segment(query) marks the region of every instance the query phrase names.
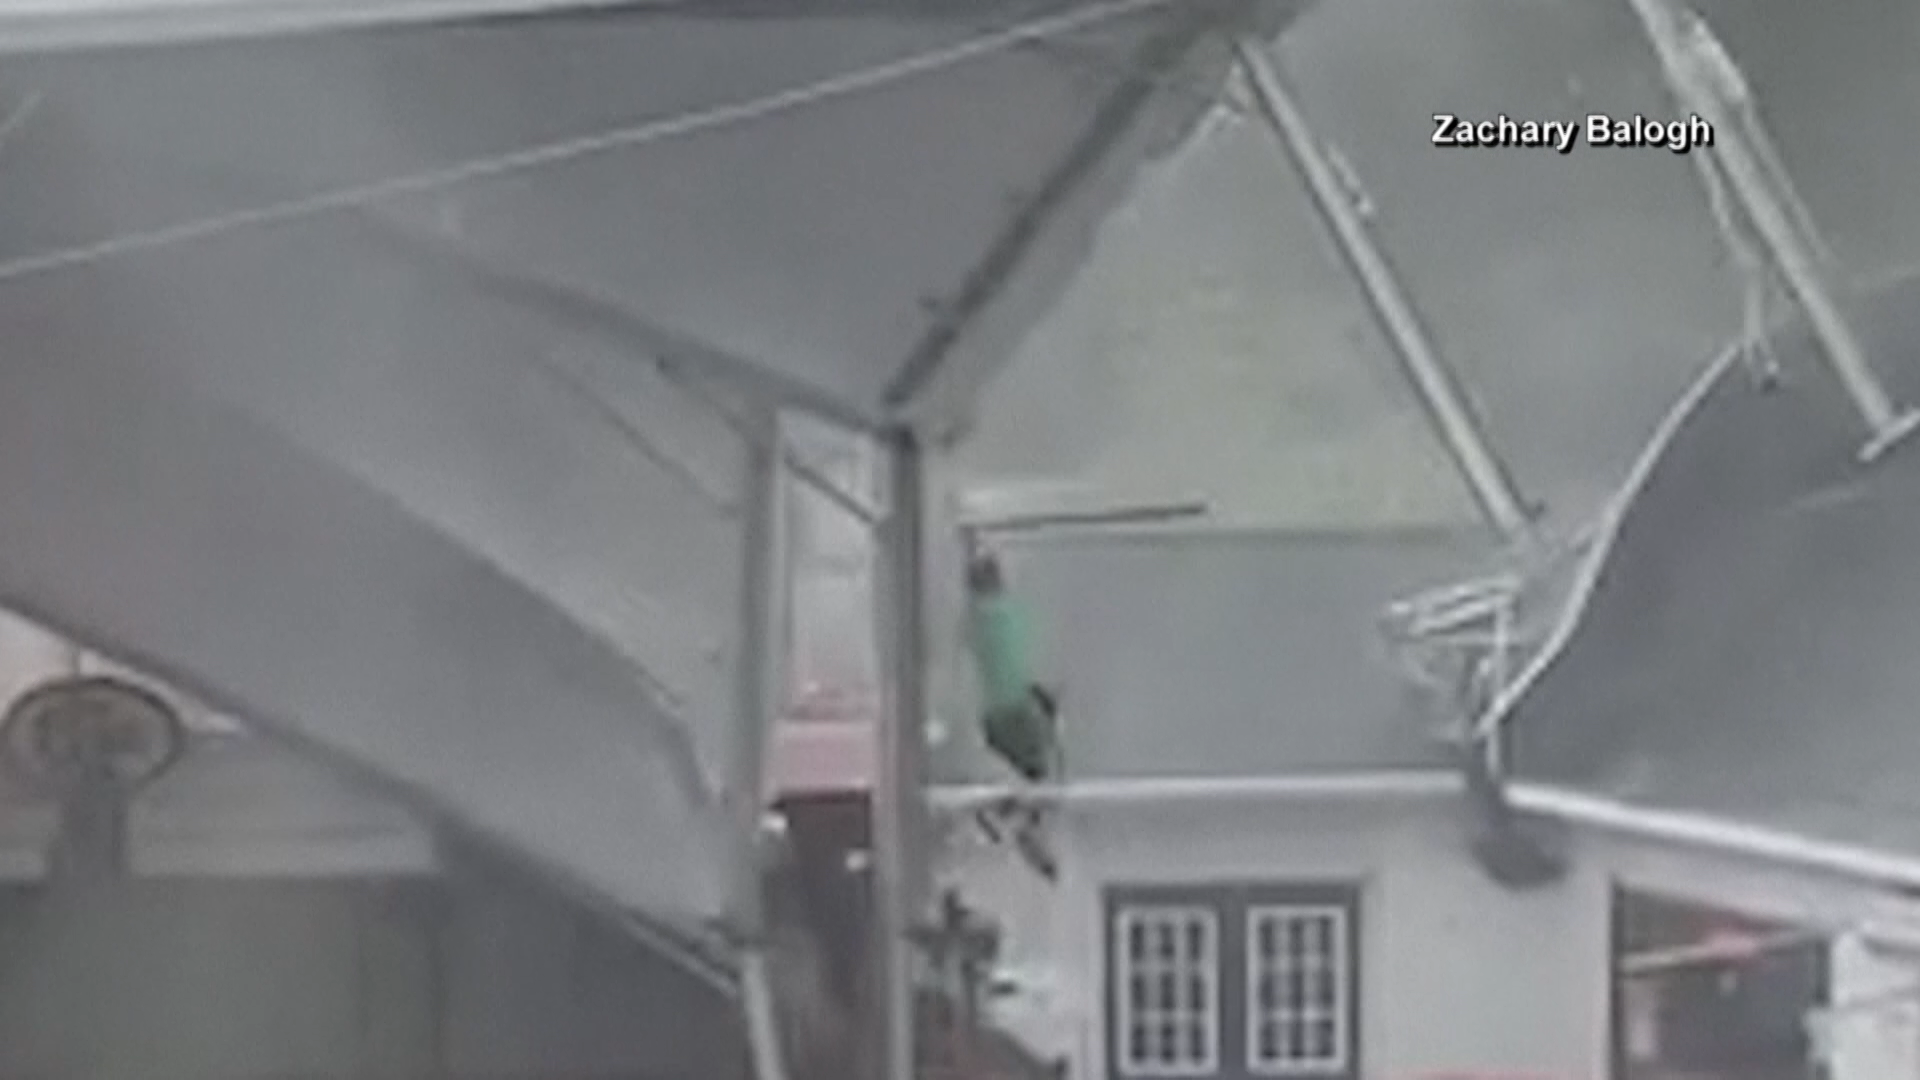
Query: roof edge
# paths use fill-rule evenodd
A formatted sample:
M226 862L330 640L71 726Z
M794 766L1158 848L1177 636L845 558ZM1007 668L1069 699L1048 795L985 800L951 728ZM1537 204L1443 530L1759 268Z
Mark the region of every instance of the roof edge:
M1513 783L1507 789L1514 809L1577 825L1809 869L1899 891L1920 891L1920 859L1700 812L1642 806L1556 785ZM1374 771L1338 771L1260 776L1083 780L1045 785L943 785L929 789L929 801L936 813L969 813L1018 796L1058 806L1079 808L1285 801L1416 801L1464 793L1464 784L1456 771L1445 768Z
M1578 825L1694 847L1714 849L1767 862L1796 866L1903 892L1920 891L1920 858L1894 854L1881 849L1814 838L1805 834L1695 811L1641 806L1571 788L1522 782L1508 785L1507 792L1514 808Z
M1420 799L1453 795L1465 790L1456 771L1445 767L1392 770L1310 772L1261 776L1150 777L1075 780L1043 785L1011 784L938 785L928 790L928 800L935 812L966 813L997 805L1012 797L1066 807L1080 807L1306 800Z
M1434 546L1458 547L1463 553L1496 551L1482 526L1463 522L1386 522L1376 525L1361 523L1258 523L1210 524L1203 519L1198 521L1091 527L1066 526L1027 533L1009 533L998 542L1011 549L1089 544L1141 543L1232 544L1265 543L1306 546L1310 545L1386 547Z

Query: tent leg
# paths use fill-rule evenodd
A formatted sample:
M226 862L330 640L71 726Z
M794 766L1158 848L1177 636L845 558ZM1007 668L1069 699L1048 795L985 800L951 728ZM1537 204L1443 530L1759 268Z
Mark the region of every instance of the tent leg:
M742 1005L755 1080L787 1080L787 1072L776 1011L777 1001L773 987L768 950L763 944L754 944L743 952L740 963Z
M1305 182L1314 207L1360 289L1439 436L1487 521L1506 541L1524 541L1530 534L1533 514L1504 462L1500 459L1458 379L1441 356L1399 280L1373 240L1345 184L1289 92L1265 43L1252 38L1234 41L1235 56L1251 90L1257 111Z
M878 1080L912 1080L916 1064L914 949L912 938L925 867L921 848L924 835L924 731L926 720L924 589L924 462L915 434L899 430L888 441L889 513L878 533L879 575L877 623L880 653L887 670L884 680L886 706L880 725L879 769L871 802L876 900L873 1013Z
M784 694L786 665L785 624L791 592L786 555L784 480L781 458L785 443L778 410L766 409L763 441L747 440L742 505L743 524L739 646L735 703L739 727L731 794L735 818L732 823L737 843L733 922L741 945L741 1000L755 1080L787 1080L771 977L760 840L768 796L765 773L766 751Z
M1797 222L1790 197L1769 174L1762 152L1749 136L1745 82L1703 21L1689 12L1686 21L1667 0L1630 0L1660 60L1664 74L1681 107L1704 119L1714 132L1710 152L1725 171L1729 184L1777 269L1806 316L1823 353L1869 431L1869 438L1858 454L1862 461L1872 460L1920 424L1920 411L1898 409L1879 379L1821 271L1810 241Z

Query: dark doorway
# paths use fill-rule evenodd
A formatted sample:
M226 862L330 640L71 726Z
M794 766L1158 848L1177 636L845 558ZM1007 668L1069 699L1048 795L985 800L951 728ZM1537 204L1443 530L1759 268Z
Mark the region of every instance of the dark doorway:
M1825 937L1791 925L1752 918L1731 911L1618 888L1613 894L1613 1077L1617 1080L1824 1080L1825 1070L1815 1059L1805 1019L1828 999L1828 943Z

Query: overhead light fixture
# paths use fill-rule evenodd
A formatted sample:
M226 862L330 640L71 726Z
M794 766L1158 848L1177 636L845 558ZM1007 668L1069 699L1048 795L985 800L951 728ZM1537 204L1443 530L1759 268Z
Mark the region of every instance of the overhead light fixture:
M67 675L40 684L14 700L0 723L0 760L31 789L59 803L59 821L49 854L49 875L58 880L82 879L89 883L118 877L126 870L127 816L132 795L171 769L187 748L188 734L179 712L165 697L135 682L112 675Z

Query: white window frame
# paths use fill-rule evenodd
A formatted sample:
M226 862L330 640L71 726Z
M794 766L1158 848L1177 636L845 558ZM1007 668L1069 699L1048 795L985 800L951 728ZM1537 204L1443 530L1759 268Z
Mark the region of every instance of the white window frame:
M1110 961L1116 969L1114 1001L1117 1021L1114 1052L1121 1075L1144 1078L1212 1077L1220 1072L1222 1014L1222 956L1219 912L1205 904L1144 902L1124 904L1116 912ZM1182 931L1196 920L1203 927L1199 975L1207 989L1206 1008L1198 1014L1205 1034L1202 1058L1171 1063L1134 1059L1132 1037L1135 1019L1131 991L1132 977L1138 973L1129 943L1134 927L1162 925L1175 920Z
M1246 1070L1254 1076L1287 1077L1345 1076L1352 1068L1353 988L1352 910L1341 903L1273 903L1252 904L1246 911L1243 966L1245 975L1244 1015ZM1330 929L1328 961L1333 968L1332 1039L1328 1056L1268 1059L1260 1052L1260 1027L1271 1015L1261 1007L1259 991L1261 977L1265 972L1259 944L1259 929L1269 921L1281 924L1309 920L1326 920ZM1309 1014L1305 1019L1310 1022L1320 1018Z

